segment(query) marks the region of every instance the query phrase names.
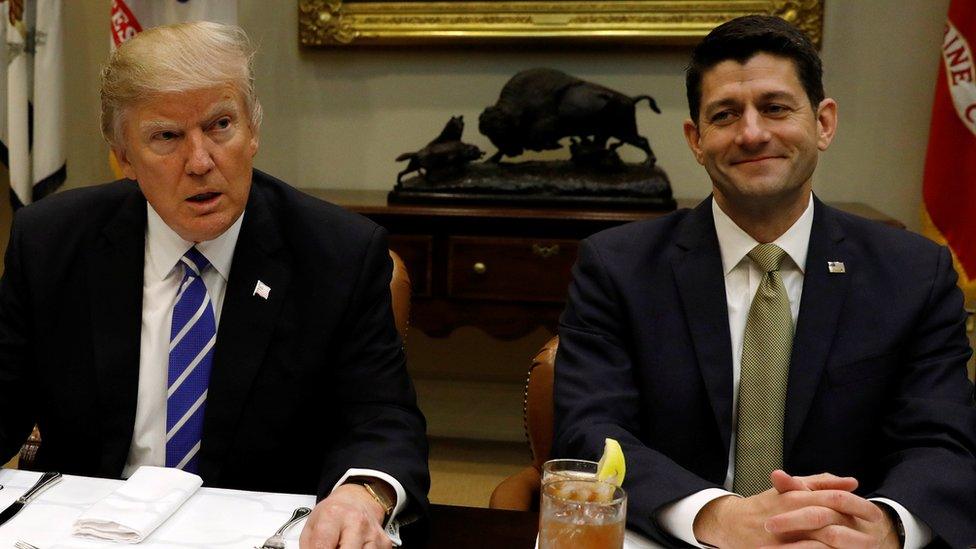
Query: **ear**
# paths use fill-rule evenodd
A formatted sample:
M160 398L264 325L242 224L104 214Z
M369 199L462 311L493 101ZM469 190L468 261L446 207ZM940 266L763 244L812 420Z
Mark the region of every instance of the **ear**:
M825 151L829 146L835 134L837 128L838 118L837 105L836 101L830 98L824 98L818 107L817 112L818 144L819 151Z
M129 179L134 180L138 179L136 171L127 157L126 153L123 148L113 146L111 149L124 176Z
M259 136L253 125L248 121L246 128L248 142L247 143L247 153L252 160L259 148Z
M251 158L255 156L258 150L259 146L259 138L257 134L252 132L248 145L248 151Z
M683 125L684 132L688 145L699 164L704 165L703 158L703 153L700 144L700 134L699 129L695 123L690 119L686 119Z

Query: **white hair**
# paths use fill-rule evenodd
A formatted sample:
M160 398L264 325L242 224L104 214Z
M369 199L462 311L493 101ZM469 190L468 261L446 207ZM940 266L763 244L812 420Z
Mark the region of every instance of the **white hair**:
M137 35L115 50L101 73L101 132L111 146L122 147L124 143L124 121L129 108L148 97L168 93L178 93L227 85L233 86L243 98L253 133L258 133L262 118L262 109L255 92L252 66L254 51L245 32L239 27L210 22L199 21L162 26L149 29Z

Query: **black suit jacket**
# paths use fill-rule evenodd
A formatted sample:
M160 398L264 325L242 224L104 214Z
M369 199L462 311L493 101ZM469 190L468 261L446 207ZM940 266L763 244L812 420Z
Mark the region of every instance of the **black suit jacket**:
M963 304L948 251L917 235L834 210L815 199L814 216L788 382L784 435L785 471L799 476L826 472L859 478L858 494L893 498L927 523L942 540L957 547L976 542L976 411L965 365L971 353L965 333ZM615 438L622 444L628 466L624 487L629 493L628 523L663 543L676 543L654 521L662 506L701 490L722 485L726 476L732 427L732 360L723 270L709 199L695 208L605 231L583 241L560 331L555 380L556 455L599 457L605 436ZM843 261L846 273L828 273L827 261Z
M243 489L326 494L350 466L385 471L399 480L421 511L426 508L429 483L424 419L418 409L391 311L389 284L392 266L383 229L366 219L306 195L256 170L225 293L214 357L200 453L200 473L207 485ZM0 291L0 449L5 460L13 455L37 421L44 439L36 461L41 469L117 478L124 467L133 432L138 382L147 201L133 181L125 181L64 192L19 211L14 220ZM271 288L267 300L253 294L258 279Z

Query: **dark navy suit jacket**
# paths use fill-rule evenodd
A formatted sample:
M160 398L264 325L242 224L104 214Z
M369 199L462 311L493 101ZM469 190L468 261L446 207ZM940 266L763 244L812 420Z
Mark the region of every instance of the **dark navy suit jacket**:
M814 217L788 381L784 434L785 471L799 476L827 472L860 480L859 495L887 497L905 506L952 547L976 543L976 411L965 365L971 353L965 333L963 304L948 250L914 234L838 211L814 199ZM723 272L710 198L696 208L604 231L583 241L560 328L555 383L555 455L598 458L606 436L620 441L627 459L628 524L663 543L676 543L654 521L660 507L703 489L721 486L726 476L732 427L732 356ZM829 273L827 261L843 261L846 273Z
M306 195L256 170L225 293L210 382L200 455L200 474L208 486L326 495L350 466L385 471L398 479L423 512L429 485L424 419L418 409L391 311L389 285L392 267L383 229L364 218ZM121 476L132 437L137 400L147 202L135 182L123 181L60 193L19 211L14 220L0 291L0 459L12 457L37 421L43 440L36 462L41 469L108 477ZM271 288L267 300L253 294L258 279Z

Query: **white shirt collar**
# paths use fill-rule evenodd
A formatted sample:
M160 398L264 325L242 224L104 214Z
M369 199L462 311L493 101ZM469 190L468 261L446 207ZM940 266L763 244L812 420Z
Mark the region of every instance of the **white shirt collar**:
M166 224L152 206L147 201L147 227L146 231L147 259L152 273L162 279L169 274L189 248L194 246L193 242L185 240ZM230 269L244 215L243 212L229 228L215 239L198 243L196 247L211 263L214 268L226 282L229 278Z
M713 197L712 202L712 212L722 258L724 274L726 275L741 262L752 249L759 243L755 240L742 229L721 209ZM794 224L782 235L773 242L785 251L800 271L804 272L813 220L813 196L811 192L807 207Z

